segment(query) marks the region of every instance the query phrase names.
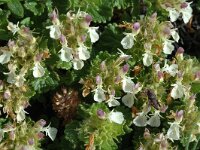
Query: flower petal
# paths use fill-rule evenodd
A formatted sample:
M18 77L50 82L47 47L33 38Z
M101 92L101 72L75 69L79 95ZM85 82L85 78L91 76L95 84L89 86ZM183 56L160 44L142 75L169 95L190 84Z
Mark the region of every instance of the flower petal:
M166 54L171 54L174 49L174 47L172 43L175 42L170 40L165 40L163 48L163 52Z
M60 57L61 60L64 61L68 62L73 59L72 50L72 49L68 47L64 47L59 51L61 52Z
M122 124L124 120L124 117L122 113L120 112L115 112L111 111L108 115L108 119L112 122L114 122L118 124Z
M88 30L90 37L92 43L94 43L99 40L99 36L97 32L95 31L99 28L97 27L89 27Z
M87 49L87 47L82 44L82 45L79 46L78 51L79 59L84 60L86 60L90 58L90 53Z
M153 58L152 54L148 53L144 53L146 54L143 54L143 62L144 66L148 66L147 67L151 65L153 62Z
M127 93L126 95L122 97L122 101L124 104L126 106L130 108L133 106L134 102L134 95L130 93Z
M126 36L122 39L121 44L122 45L124 49L131 49L133 47L134 43L134 37L132 33L126 33Z
M2 50L3 54L1 55L0 56L0 63L3 64L8 63L10 60L10 58L12 54L11 52Z
M73 63L73 67L75 70L79 70L83 68L84 64L85 63L81 60L79 59L75 59L71 62Z

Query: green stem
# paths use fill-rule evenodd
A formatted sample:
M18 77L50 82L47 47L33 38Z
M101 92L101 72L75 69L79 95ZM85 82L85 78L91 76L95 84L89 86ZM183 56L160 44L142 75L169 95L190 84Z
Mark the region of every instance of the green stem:
M198 144L200 140L200 136L199 136L196 143L194 144L192 150L196 150Z
M190 134L188 141L187 142L187 146L186 144L185 150L189 150L190 141L191 137L191 136Z

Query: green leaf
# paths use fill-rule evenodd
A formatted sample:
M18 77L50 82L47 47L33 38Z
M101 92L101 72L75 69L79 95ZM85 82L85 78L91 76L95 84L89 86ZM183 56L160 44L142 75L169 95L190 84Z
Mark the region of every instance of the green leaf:
M71 69L72 65L72 63L70 62L58 61L57 64L57 68L59 68L67 70Z
M7 3L8 8L10 9L12 13L20 17L23 17L24 15L24 11L23 7L20 2L19 0L9 0Z
M114 7L117 7L119 9L123 8L124 9L132 5L133 2L130 0L115 0L114 3Z
M11 36L11 34L7 31L3 29L0 29L0 40L9 40Z
M94 1L88 0L82 0L84 1L76 0L69 0L69 8L67 9L72 9L77 10L79 9L88 13L93 17L93 21L101 23L101 22L105 23L106 21L110 20L113 15L113 1L111 0L110 1L104 0L92 0Z
M51 74L46 70L45 71L45 75L43 77L34 79L31 83L31 84L33 88L36 92L41 93L46 92L57 87L59 83L58 84L58 79L57 79Z
M200 93L200 83L193 83L192 86L191 91L195 93Z

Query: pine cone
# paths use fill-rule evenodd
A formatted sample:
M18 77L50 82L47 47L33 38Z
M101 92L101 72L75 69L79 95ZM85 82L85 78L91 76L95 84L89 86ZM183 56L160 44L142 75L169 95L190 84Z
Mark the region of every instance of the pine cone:
M56 92L53 97L52 102L53 109L57 114L59 118L63 118L65 123L69 122L75 116L77 107L80 102L80 100L78 96L78 92L72 89L68 89L64 87L62 87L61 90Z

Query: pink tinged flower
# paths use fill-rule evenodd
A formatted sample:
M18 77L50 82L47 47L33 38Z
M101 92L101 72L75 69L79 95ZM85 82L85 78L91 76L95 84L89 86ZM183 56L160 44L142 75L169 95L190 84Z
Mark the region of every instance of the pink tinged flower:
M119 75L117 75L114 80L114 81L117 85L121 80L121 76Z
M122 101L124 104L126 106L130 108L132 107L134 103L135 95L131 93L127 93L126 95L122 97Z
M177 64L173 64L169 66L168 64L165 64L164 68L163 66L163 71L165 71L170 74L170 75L174 77L178 72L178 65Z
M46 121L43 119L41 119L36 123L39 124L40 127L44 127L46 125Z
M101 76L97 75L96 78L96 84L101 86L102 84L102 80Z
M134 83L131 79L130 77L125 77L122 81L122 88L125 93L132 93L133 92L133 88L135 84Z
M5 64L9 62L10 60L10 58L12 54L11 52L3 50L0 50L2 53L0 56L0 62L1 64Z
M99 36L97 32L95 31L100 27L89 27L88 30L90 38L92 43L94 43L99 40Z
M103 89L99 87L94 90L95 94L94 95L94 99L95 101L100 103L101 102L105 101L106 100L106 96Z
M166 54L171 54L174 49L174 45L171 43L175 42L170 40L165 40L164 44L163 45L163 52Z
M182 84L181 83L178 83L171 85L174 86L172 90L171 91L171 97L175 99L182 98L184 95L184 88Z
M120 54L119 58L123 60L121 61L128 61L129 58L130 60L131 56L126 54L122 51L119 49L117 50L121 53L118 54Z
M117 112L111 111L108 115L108 119L112 122L119 124L122 124L124 121L124 117L122 113L121 112Z
M87 49L87 47L83 44L82 44L78 47L78 51L79 59L84 60L86 60L90 58L90 53Z
M176 122L170 123L169 122L170 126L170 127L167 132L167 138L171 140L172 141L176 140L180 140L180 127L179 123L175 121Z
M30 145L34 145L34 143L35 143L33 138L30 138L28 141L29 146Z
M133 37L136 36L132 33L125 33L126 36L122 39L121 44L122 45L124 49L131 49L133 47L135 38Z
M72 62L73 63L73 67L75 70L79 70L83 68L84 64L84 62L82 60L78 59L73 59Z
M59 39L61 36L62 35L60 29L59 25L52 25L45 28L50 29L50 37L53 39Z
M9 139L13 141L15 140L16 136L15 131L13 130L9 132Z
M180 38L178 32L175 30L171 30L171 34L173 38L176 42L178 42Z
M147 67L151 65L153 62L153 57L151 53L147 52L148 53L143 54L143 62L144 66L148 66Z
M147 124L151 126L152 127L159 127L160 125L160 111L155 111L155 112L150 118L147 122Z
M11 98L11 93L9 89L7 89L4 93L4 97L3 95L4 99L6 99L7 100Z
M63 47L60 51L60 59L63 61L68 62L72 60L73 59L72 50L71 48L67 47Z
M100 119L105 119L106 118L106 114L102 109L98 109L97 111L97 115L99 118Z
M139 113L138 112L138 116L134 118L133 122L136 126L141 127L143 127L147 125L147 115L143 112Z
M135 22L133 25L133 29L137 31L139 28L140 30L140 23L139 22Z
M65 45L66 44L67 46L67 41L65 36L62 34L61 34L60 38L59 38L61 43L63 44L61 45Z
M41 65L39 62L35 62L35 65L33 69L33 75L35 78L39 78L43 76L44 76L45 72L45 70Z

